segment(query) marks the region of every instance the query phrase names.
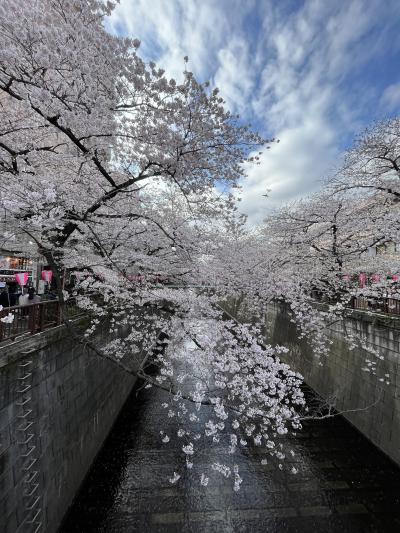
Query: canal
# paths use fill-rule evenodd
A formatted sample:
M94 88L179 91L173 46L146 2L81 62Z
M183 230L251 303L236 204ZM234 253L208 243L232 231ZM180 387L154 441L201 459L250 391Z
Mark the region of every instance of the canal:
M61 528L60 533L190 532L197 533L227 532L263 533L396 532L400 531L400 470L356 430L341 417L306 423L302 431L295 436L285 437L294 453L287 461L292 462L298 472L294 475L287 466L282 470L272 461L262 465L260 458L260 449L255 446L235 459L240 466L243 483L239 492L233 492L231 480L211 475L208 487L200 485L197 471L182 469L181 440L172 438L168 445L161 443L160 428L167 428L170 435L176 433L175 419L168 419L161 404L167 399L167 393L153 388L145 389L138 384L130 396L85 481ZM211 464L216 461L221 450L204 446L197 460L201 462L202 471L208 471ZM169 478L178 469L182 476L178 483L171 485Z

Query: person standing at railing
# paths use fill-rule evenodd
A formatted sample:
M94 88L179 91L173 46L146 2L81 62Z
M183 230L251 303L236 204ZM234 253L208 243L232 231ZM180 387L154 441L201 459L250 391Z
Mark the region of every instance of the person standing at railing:
M8 292L5 288L1 293L0 296L0 305L4 308L10 307L10 302Z
M23 287L23 292L19 297L18 302L18 306L23 307L27 306L29 302L29 297L27 288ZM28 309L21 309L20 313L20 317L24 318L28 315L29 311Z
M28 291L25 287L23 290L23 293L19 296L18 303L19 306L24 306L28 304L28 300L29 294L28 296Z
M34 288L32 287L31 286L28 290L28 304L36 304L40 302L41 301L41 297L34 292L36 292Z
M5 289L7 291L9 304L7 307L19 306L19 298L21 294L21 287L17 284L13 282L9 282L11 283L7 283L7 285Z
M25 287L24 289L24 294L22 294L19 298L18 304L22 307L26 306L30 304L35 304L40 302L41 298L37 295L35 293L35 289L31 286L27 291ZM26 316L30 313L28 309L24 309L22 310L21 311L21 316Z

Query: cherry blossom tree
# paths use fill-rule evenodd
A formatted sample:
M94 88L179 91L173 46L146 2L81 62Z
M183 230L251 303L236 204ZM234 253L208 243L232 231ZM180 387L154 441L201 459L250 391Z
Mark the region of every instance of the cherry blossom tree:
M353 147L346 152L342 164L334 175L327 180L327 186L333 195L344 195L352 201L366 205L372 210L370 221L374 224L376 235L381 237L381 247L393 245L400 241L399 229L400 229L398 206L400 196L399 181L400 173L399 169L400 159L400 120L398 116L379 122L367 129L356 140ZM387 268L396 268L396 259L392 256L392 265L388 264ZM386 256L387 264L390 258Z
M64 308L72 298L91 322L83 330L63 314L67 330L97 357L105 357L152 385L168 391L176 407L168 410L184 424L177 435L185 439L182 450L189 469L199 437L216 442L226 437L223 430L230 426L227 453L250 442L263 443L281 461L284 453L274 445L274 436L300 427L298 408L304 404L300 377L278 359L283 348L265 346L260 328L229 321L217 302L237 290L236 267L232 254L224 259L222 253L234 239L230 232L241 227L232 192L244 174L244 163L257 163L257 150L267 143L226 109L217 89L200 82L185 68L181 84L169 78L153 63L145 64L138 54L139 41L108 35L102 21L112 10L113 2L62 0L7 0L0 5L0 204L6 214L7 228L3 236L3 247L16 254L28 238L54 271L60 304ZM232 478L235 490L241 485L237 466L217 463L214 470ZM153 348L161 332L164 346L147 363L142 356ZM208 420L199 420L198 409L208 409ZM206 288L210 281L224 288L219 291ZM148 371L150 365L159 367L156 377ZM76 282L66 285L66 273ZM202 472L199 481L206 485L206 476ZM233 266L220 267L229 260Z
M400 133L398 116L375 124L358 137L353 145L344 155L342 163L334 174L327 180L321 191L282 208L267 219L267 231L274 242L279 242L282 249L290 251L291 259L288 263L292 265L297 264L302 271L303 284L308 284L308 291L313 287L324 292L328 296L342 294L348 299L352 293L342 282L343 278L362 272L374 272L382 278L389 272L397 273L397 258L395 254L380 254L375 251L393 247L399 242L399 211L398 203L399 189Z
M345 274L356 272L362 267L363 262L372 260L366 253L372 248L386 242L390 234L387 230L387 219L391 217L393 209L389 204L384 206L376 202L374 197L360 195L357 199L326 189L284 207L266 219L266 230L279 244L283 250L290 249L291 264L304 271L303 280L307 279L319 289L334 293Z
M397 201L400 197L399 181L400 175L400 117L395 117L384 121L376 123L359 137L352 148L346 152L343 164L330 181L336 190L357 191L359 194L360 190L376 194L378 192Z
M176 418L185 467L192 468L198 440L203 438L226 448L228 460L214 465L214 471L231 478L236 491L242 482L235 458L236 450L249 444L262 445L278 462L283 460L286 452L277 442L277 437L300 428L305 401L301 389L302 378L279 359L287 348L265 345L262 307L272 300L283 299L291 304L304 331L310 335L316 352L325 353L324 321L328 314L321 315L309 301L310 290L316 282L332 291L343 282L338 274L362 259L366 249L384 240L384 223L376 233L372 220L383 220L381 205L364 203L359 207L359 224L353 228L354 205L335 191L335 198L327 204L323 195L282 211L260 231L249 231L238 212L234 193L249 163L258 163L258 150L268 143L227 110L217 90L197 81L185 64L182 83L166 77L162 69L139 58L139 41L112 36L105 31L102 20L113 10L113 3L96 0L5 0L0 7L0 203L8 221L1 246L13 253L21 252L24 240L30 240L54 272L64 322L70 334L88 347L92 356L106 358L143 380L147 387L159 387L170 394L164 406L169 416ZM239 322L219 305L238 300L255 319ZM69 319L65 309L72 299L84 311L89 324L83 327ZM208 484L206 473L199 472L199 483ZM171 437L162 430L160 438L166 444ZM181 475L175 472L170 480L175 483ZM65 283L68 275L75 283Z
M266 218L264 232L270 244L270 250L280 264L280 276L284 279L292 279L292 286L285 285L281 297L291 308L304 333L310 337L316 354L327 354L326 324L342 319L351 301L357 297L378 304L385 299L399 299L398 270L398 256L395 244L399 242L399 209L397 196L398 180L398 119L394 118L369 128L345 155L342 166L320 191L283 207ZM382 359L372 345L366 345L363 339L355 338L351 333L347 339L351 345L361 346L377 358ZM315 304L314 297L322 298L327 306L321 308Z

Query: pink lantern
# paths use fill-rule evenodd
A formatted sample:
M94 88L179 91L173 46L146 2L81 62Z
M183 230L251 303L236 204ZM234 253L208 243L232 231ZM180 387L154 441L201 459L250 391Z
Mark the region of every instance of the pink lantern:
M394 282L397 282L399 279L399 275L397 274L393 275L392 274L392 278Z
M18 284L22 287L26 285L28 281L29 277L29 274L26 272L22 272L24 273L17 273L15 274L15 278Z
M47 281L45 282L51 283L52 278L53 274L54 273L50 270L43 270L41 274L42 280Z
M359 276L359 283L361 288L364 288L366 284L367 280L367 276L366 273L360 273Z
M79 281L84 279L86 277L90 275L91 274L87 271L75 271L74 274L75 278Z
M377 274L373 274L371 278L373 280L371 281L375 283L379 282L380 278L381 277Z

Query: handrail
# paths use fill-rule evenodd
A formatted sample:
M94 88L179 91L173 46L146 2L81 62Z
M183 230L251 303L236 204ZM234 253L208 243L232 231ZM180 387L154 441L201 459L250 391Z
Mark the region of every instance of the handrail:
M365 311L375 312L396 315L400 315L400 300L396 298L386 297L380 297L356 296L351 299L349 307L353 309Z
M31 334L35 334L51 328L56 327L62 323L62 308L58 300L46 300L30 304L3 308L0 312L0 318L3 318L11 314L13 315L13 322L3 322L0 320L0 342L6 340L13 340L20 335ZM67 302L67 307L71 307L74 302Z
M363 295L350 295L348 301L345 305L346 308L374 313L393 315L400 315L400 298L391 296L380 296L382 297ZM329 305L333 305L338 302L334 300L325 300L322 295L316 295L315 293L311 295L312 300Z

